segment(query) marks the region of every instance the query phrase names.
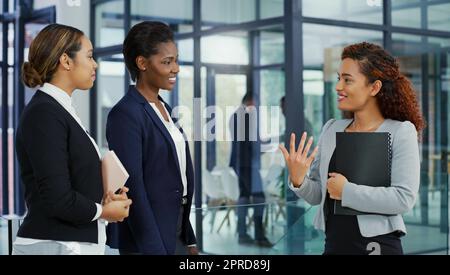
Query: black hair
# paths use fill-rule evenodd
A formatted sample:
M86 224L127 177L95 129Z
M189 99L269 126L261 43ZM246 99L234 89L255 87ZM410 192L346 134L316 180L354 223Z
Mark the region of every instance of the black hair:
M134 82L139 76L140 71L136 63L136 57L141 56L147 58L158 53L158 49L157 48L159 44L174 41L174 35L169 26L161 22L153 21L145 21L132 27L124 41L123 46L123 52L125 63L132 79Z
M253 100L253 93L249 92L247 92L242 99L242 103L244 104L248 102Z

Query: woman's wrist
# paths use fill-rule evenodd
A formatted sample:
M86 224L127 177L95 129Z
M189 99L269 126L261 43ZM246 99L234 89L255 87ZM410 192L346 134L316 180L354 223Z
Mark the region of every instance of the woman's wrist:
M295 178L292 178L291 176L290 180L292 183L292 184L295 188L299 188L302 185L304 178L305 177L301 175Z

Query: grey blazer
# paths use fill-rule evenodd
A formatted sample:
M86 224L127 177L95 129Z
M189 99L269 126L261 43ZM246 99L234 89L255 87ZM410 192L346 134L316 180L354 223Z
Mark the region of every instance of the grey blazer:
M371 187L348 182L344 186L342 197L343 206L366 212L370 212L391 215L358 215L357 220L362 236L371 237L386 234L398 230L406 233L406 228L401 215L412 209L415 203L418 191L420 179L420 162L417 132L413 124L408 121L402 122L394 120L386 119L376 132L390 132L392 145L392 164L391 187ZM298 188L293 187L291 182L288 187L311 205L320 205L314 220L314 225L316 229L325 231L325 222L323 208L327 190L326 186L329 163L336 146L336 132L343 132L353 120L336 120L332 119L325 124L318 142L319 150L302 185Z

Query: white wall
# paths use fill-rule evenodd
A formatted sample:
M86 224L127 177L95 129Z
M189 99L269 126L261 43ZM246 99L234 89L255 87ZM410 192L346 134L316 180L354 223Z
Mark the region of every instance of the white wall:
M38 9L51 6L56 6L56 23L68 25L75 27L81 30L89 37L90 11L90 0L34 0L34 8ZM90 129L89 116L89 91L75 91L73 98L73 103L78 115L87 129Z

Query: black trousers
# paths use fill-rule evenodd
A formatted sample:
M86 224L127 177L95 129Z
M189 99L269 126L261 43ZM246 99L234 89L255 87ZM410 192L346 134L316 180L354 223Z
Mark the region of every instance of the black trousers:
M364 237L361 234L356 216L335 215L330 214L327 216L325 236L326 235L324 255L403 255L403 251L400 237L402 233L394 232L388 234L371 237Z

